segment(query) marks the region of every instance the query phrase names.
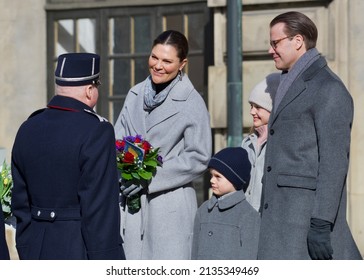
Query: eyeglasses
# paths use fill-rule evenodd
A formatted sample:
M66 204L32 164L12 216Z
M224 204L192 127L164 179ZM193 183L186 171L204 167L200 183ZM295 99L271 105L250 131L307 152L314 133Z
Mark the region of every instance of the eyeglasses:
M292 36L288 36L280 39L270 41L270 44L273 49L276 49L277 48L277 44L281 41L285 39L289 39L287 38L291 39L294 37Z
M93 87L94 85L97 89L99 85L100 86L101 85L101 81L98 79L99 80L93 81L92 85L93 83Z

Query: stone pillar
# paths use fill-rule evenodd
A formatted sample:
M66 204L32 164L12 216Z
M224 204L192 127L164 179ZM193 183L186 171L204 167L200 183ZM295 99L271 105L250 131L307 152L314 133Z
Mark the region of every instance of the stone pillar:
M0 72L1 81L0 86L0 98L1 102L0 119L0 146L6 148L6 154L7 162L10 163L10 155L15 136L20 125L34 111L46 105L46 44L46 14L44 8L45 4L45 0L29 0L25 1L17 0L10 1L6 0L0 0L0 9L1 13L0 26L0 30L2 31L0 43L0 59L1 63Z
M349 90L354 100L354 121L352 131L349 180L348 207L348 219L352 232L362 254L364 256L364 220L362 216L364 212L364 174L363 170L364 162L364 147L363 143L364 135L364 126L362 121L364 120L364 81L363 77L364 67L364 58L361 51L364 44L364 19L362 13L364 9L364 1L360 0L351 0L347 2L348 12L348 28L347 32L349 37L347 50L349 62L348 61L349 75Z

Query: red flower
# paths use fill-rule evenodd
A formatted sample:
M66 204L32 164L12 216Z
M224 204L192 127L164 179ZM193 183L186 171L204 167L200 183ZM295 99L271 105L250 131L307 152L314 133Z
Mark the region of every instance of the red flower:
M152 147L149 142L145 141L144 141L141 146L141 147L145 152L145 154L149 153L149 152Z
M158 154L159 148L154 149L153 146L140 135L134 136L126 136L121 139L116 139L116 155L117 165L123 182L132 181L132 183L144 187L148 185L151 179L157 171L157 166L162 166L162 157ZM131 197L127 197L126 202L130 210L137 211L140 209L140 192Z
M122 151L124 150L125 142L126 141L118 139L117 141L116 139L116 148L118 151Z
M123 162L128 163L134 163L134 161L135 159L133 154L129 152L125 152L123 160Z

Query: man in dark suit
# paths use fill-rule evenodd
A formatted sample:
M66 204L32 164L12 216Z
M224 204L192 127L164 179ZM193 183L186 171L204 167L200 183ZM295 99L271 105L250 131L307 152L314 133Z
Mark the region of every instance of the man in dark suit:
M17 134L12 151L12 172L14 185L12 199L13 213L17 220L16 231L16 244L20 259L125 259L120 233L120 224L118 172L116 164L115 137L113 127L107 120L96 114L93 108L97 102L99 94L100 57L96 54L84 53L71 53L59 56L55 73L56 87L56 95L50 101L47 108L36 111L21 126Z
M0 205L0 260L10 260L9 253L5 237L5 228L4 219L1 202Z

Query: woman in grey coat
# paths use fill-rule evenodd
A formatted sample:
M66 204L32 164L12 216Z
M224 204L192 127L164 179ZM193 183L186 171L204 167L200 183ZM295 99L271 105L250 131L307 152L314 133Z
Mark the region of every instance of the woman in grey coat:
M193 223L197 207L196 195L192 181L198 177L206 170L211 154L211 131L208 112L204 101L182 70L187 63L188 43L183 34L170 30L162 33L154 41L149 60L150 75L142 82L130 89L121 112L115 125L116 138L139 134L156 148L160 146L160 153L163 158L163 166L159 168L146 189L133 185L123 191L124 196L140 191L141 195L141 209L135 213L129 210L127 205L122 201L122 211L121 232L124 239L124 246L127 259L190 259L191 250Z

